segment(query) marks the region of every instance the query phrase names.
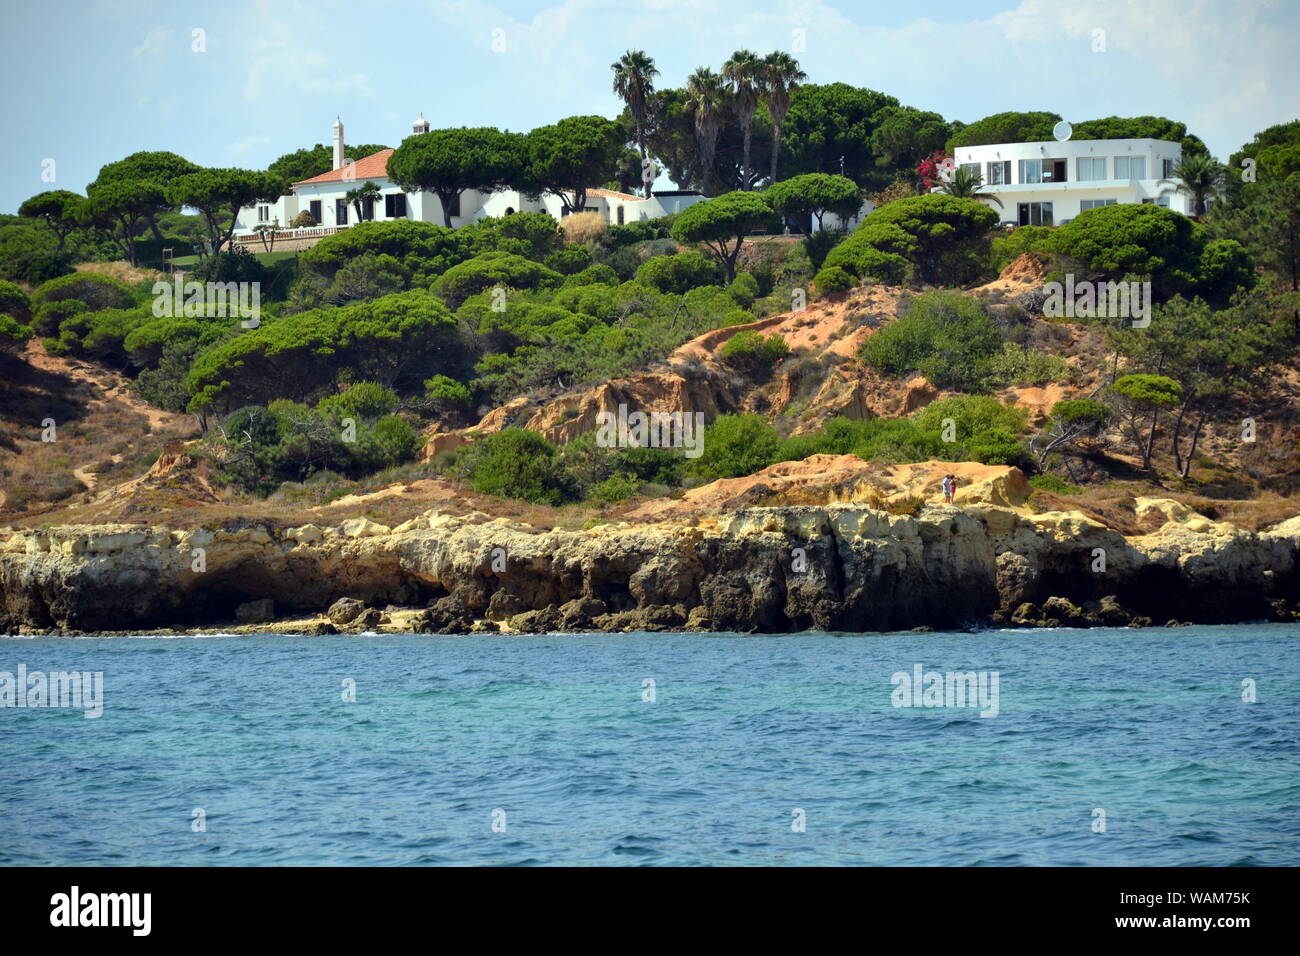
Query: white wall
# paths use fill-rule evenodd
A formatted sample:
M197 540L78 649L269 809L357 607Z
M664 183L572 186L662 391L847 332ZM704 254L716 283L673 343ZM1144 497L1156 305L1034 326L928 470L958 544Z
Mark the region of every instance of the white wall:
M1134 203L1152 200L1186 215L1191 213L1189 198L1174 192L1171 184L1165 182L1164 159L1176 164L1181 155L1181 144L1151 139L1118 139L1002 144L958 148L953 158L958 165L978 163L981 177L986 184L980 195L998 197L1004 206L999 211L1003 222L1019 222L1019 203L1052 203L1053 222L1058 225L1079 215L1083 200L1114 200L1118 203ZM1067 177L1061 182L1021 183L1021 160L1065 160ZM1142 157L1144 164L1142 178L1120 178L1115 159L1121 157ZM1105 179L1080 181L1080 159L1102 159ZM1010 182L1001 184L990 183L989 163L1009 162Z

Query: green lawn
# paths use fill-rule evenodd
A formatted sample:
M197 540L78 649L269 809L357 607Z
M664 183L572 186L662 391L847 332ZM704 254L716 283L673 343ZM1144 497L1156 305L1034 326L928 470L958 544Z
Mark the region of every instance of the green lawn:
M276 251L271 253L259 252L252 253L263 266L269 266L288 258L297 256L297 251ZM196 265L199 260L198 255L175 257L171 260L174 266L184 267Z

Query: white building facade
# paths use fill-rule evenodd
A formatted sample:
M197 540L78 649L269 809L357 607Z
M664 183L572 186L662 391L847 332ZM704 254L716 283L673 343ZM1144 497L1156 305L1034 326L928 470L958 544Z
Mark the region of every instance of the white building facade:
M420 191L407 193L387 178L387 161L394 151L390 148L349 163L344 157L344 128L338 119L333 126L333 170L291 185L289 195L239 210L234 235L236 243L250 243L259 241L258 227L274 228L277 239L312 239L348 228L360 221L414 220L444 225L443 207L436 194ZM599 213L611 226L657 218L677 212L705 197L692 191L662 191L645 198L594 187L588 189L583 211ZM491 192L465 190L451 210L450 223L455 229L487 217L499 217L519 212L545 212L558 219L566 213L561 199L549 193L535 199L510 188ZM347 199L347 192L372 181L380 190L380 198L362 202L360 209ZM310 213L315 225L293 228L293 224L303 212ZM421 116L412 127L415 134L428 132L428 122Z
M956 148L954 158L956 165L978 172L984 184L979 196L996 196L1001 202L1002 222L1017 225L1060 225L1095 206L1126 203L1154 203L1191 216L1191 198L1176 192L1172 173L1181 156L1181 144L1153 139L1113 139L985 145Z

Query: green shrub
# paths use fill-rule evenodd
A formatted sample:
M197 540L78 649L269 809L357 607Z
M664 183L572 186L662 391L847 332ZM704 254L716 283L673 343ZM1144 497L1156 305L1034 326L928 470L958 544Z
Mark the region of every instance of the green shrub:
M570 495L572 481L556 467L557 451L554 445L539 433L512 427L479 439L467 451L464 462L470 487L481 493L513 498L535 503L556 505Z
M488 252L449 268L433 284L430 289L445 300L452 309L457 308L472 295L496 287L515 289L528 289L557 286L563 280L560 274L538 263L513 254L502 252Z
M998 223L998 213L977 200L935 193L896 200L869 214L849 238L831 250L825 261L826 266L839 266L857 277L897 283L902 280L907 271L913 272L919 281L939 285L963 285L987 273L989 232Z
M12 282L0 280L0 314L7 315L14 319L17 324L27 324L32 318L31 302L28 296L19 286Z
M573 244L562 248L548 256L545 261L546 267L560 274L567 276L577 275L592 266L593 261L591 252L585 245Z
M760 291L758 280L751 273L740 273L727 289L728 293L741 308L750 309L758 296Z
M590 491L589 497L591 501L601 504L611 504L623 501L634 496L639 492L642 482L635 477L620 473L615 474L593 486Z
M867 338L861 350L863 359L884 374L895 378L918 372L939 388L966 391L983 391L989 386L991 359L1002 351L1002 342L996 324L986 308L975 300L956 293L932 292L912 297L899 317Z
M34 334L30 326L21 324L11 316L6 314L0 314L0 351L17 351Z
M819 299L828 299L849 292L855 285L854 279L839 266L830 266L822 269L818 272L813 281L816 294Z
M136 294L130 286L109 276L92 272L76 272L46 282L37 288L30 299L34 308L50 303L73 299L84 303L89 311L132 308L136 303Z
M789 354L789 348L783 336L776 334L765 337L755 330L745 330L735 334L725 343L720 352L722 360L733 367L750 373L769 370Z
M775 431L761 416L754 414L737 414L719 416L705 431L702 454L687 465L688 473L707 481L749 475L779 460L780 440Z
M576 273L569 276L564 283L565 288L596 285L615 286L620 284L619 274L608 265L598 263L589 266Z
M952 461L973 460L989 464L1028 465L1029 457L1021 436L1026 427L1027 411L1013 406L1003 405L991 396L970 395L953 397L931 403L913 416L917 426L927 436L939 439L944 449L942 459Z
M1077 495L1082 493L1083 489L1079 486L1071 484L1051 473L1041 473L1029 479L1031 486L1043 491L1058 495Z
M695 250L670 255L653 257L647 260L636 272L636 281L649 285L664 293L683 294L698 286L717 285L722 281L723 272L719 265Z
M1038 386L1067 379L1070 374L1070 366L1062 357L1009 342L1003 345L1003 350L989 360L988 370L990 382L998 386Z
M317 410L327 417L336 420L348 417L367 420L373 420L390 414L397 408L398 398L393 391L377 383L371 382L359 382L352 385L342 392L322 399L317 405Z
M471 394L469 389L463 384L445 375L437 375L425 381L425 397L441 407L459 409L467 409L471 402Z

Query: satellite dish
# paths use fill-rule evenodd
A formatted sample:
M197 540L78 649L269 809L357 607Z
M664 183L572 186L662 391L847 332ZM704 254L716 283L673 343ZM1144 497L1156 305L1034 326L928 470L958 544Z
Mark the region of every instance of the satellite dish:
M1071 124L1065 121L1060 121L1053 128L1053 135L1057 141L1064 142L1069 140L1072 135L1073 131Z

